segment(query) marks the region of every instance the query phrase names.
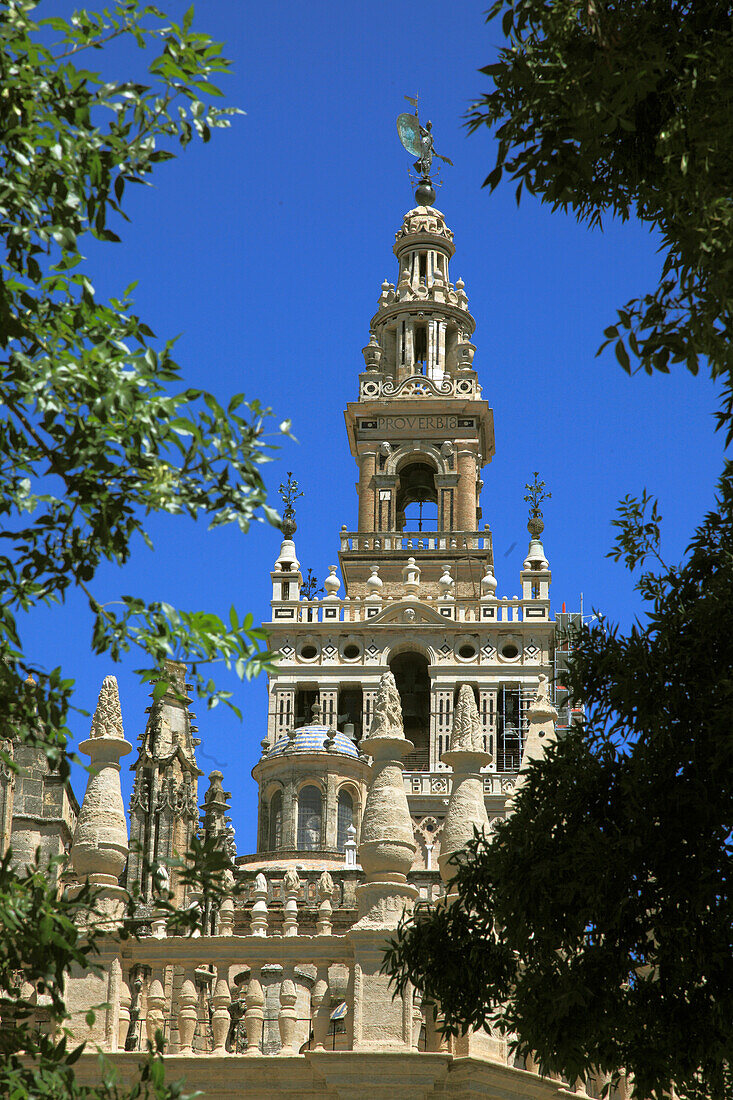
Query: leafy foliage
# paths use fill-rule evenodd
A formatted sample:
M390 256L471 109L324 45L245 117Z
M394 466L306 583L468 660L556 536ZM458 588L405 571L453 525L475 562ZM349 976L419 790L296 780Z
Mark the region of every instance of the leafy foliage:
M556 209L572 210L580 220L599 225L605 213L626 218L633 214L658 232L664 258L658 287L618 309L618 320L605 331L624 370L631 371L632 358L648 373L682 362L695 374L705 358L715 376L731 371L731 308L733 284L733 213L729 182L733 173L733 125L731 113L733 46L730 4L716 0L641 0L633 5L612 0L496 0L488 17L502 16L502 28L510 40L495 63L482 69L494 86L470 111L469 127L495 126L498 148L496 164L485 182L494 189L505 173L517 183L517 199L524 188ZM725 406L729 425L733 396L728 392Z
M213 79L229 69L218 44L191 29L192 8L178 26L153 5L122 1L101 13L79 12L68 21L56 18L33 22L36 6L31 0L9 0L0 11L0 50L2 55L0 229L5 255L0 270L0 510L0 579L5 594L0 635L0 709L29 730L34 716L19 716L18 682L32 673L59 729L70 699L71 683L30 664L24 653L16 614L39 604L62 601L72 587L85 592L92 616L92 648L117 660L134 646L148 655L141 675L148 678L164 658L179 656L194 663L198 691L213 703L227 698L197 667L219 659L244 677L269 664L262 633L232 610L229 625L210 614L182 611L124 596L120 611L95 597L93 580L101 563L126 564L138 536L152 547L145 521L153 512L207 518L211 527L234 522L245 532L254 517L280 522L266 503L260 465L271 456L263 432L268 411L238 395L223 406L212 394L180 386L180 371L172 357L172 341L156 347L152 330L133 311L130 288L107 304L98 300L83 266L83 236L117 242L109 216L125 217L122 203L129 184L145 184L156 165L173 156L172 142L185 146L195 135L208 142L212 129L229 125L232 110L211 107L202 97L221 95ZM80 55L123 35L158 51L148 67L152 83L110 82L79 65Z
M254 519L280 524L278 514L267 505L261 469L274 450L265 433L269 411L238 394L223 404L212 394L183 385L170 340L161 342L134 310L133 285L106 302L98 298L81 255L85 239L116 243L131 185L148 185L154 169L196 138L208 143L214 130L229 126L234 110L213 106L229 66L219 45L193 27L193 7L177 22L145 0L116 0L99 12L80 10L68 18L45 18L37 0L0 0L0 583L3 589L0 630L0 765L15 768L10 740L32 742L64 778L68 774L66 721L75 686L58 668L49 672L33 663L22 641L23 616L39 604L62 603L74 589L84 593L91 613L91 648L117 661L133 649L142 655L141 678L159 680L159 667L166 658L187 660L199 693L212 705L230 699L209 674L212 664L222 661L244 679L271 663L264 633L232 607L227 621L204 611L187 611L129 595L105 605L96 593L95 577L103 564L125 565L136 546L151 545L148 517L162 513L247 529ZM0 862L0 1094L12 1097L180 1097L181 1087L165 1083L162 1064L152 1053L135 1086L120 1089L105 1069L93 1090L75 1085L73 1065L80 1053L55 1033L65 1020L64 978L73 964L93 968L99 937L83 916L95 911L94 893L60 894L57 865L15 868L8 852ZM150 51L147 81L108 80L85 65L89 57L118 38ZM196 841L183 880L207 897L217 897L227 859L207 841ZM177 914L177 931L191 931L194 910ZM49 1026L37 1030L39 1003Z

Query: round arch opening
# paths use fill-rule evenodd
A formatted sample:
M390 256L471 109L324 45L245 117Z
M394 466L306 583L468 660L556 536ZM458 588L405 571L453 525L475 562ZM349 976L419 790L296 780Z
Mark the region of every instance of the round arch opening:
M390 658L389 666L394 676L401 703L405 737L415 745L414 750L404 760L405 769L409 771L429 770L430 688L429 661L423 654L413 651L403 651Z
M435 469L420 456L401 465L397 475L396 512L398 530L438 530L438 495L435 479Z

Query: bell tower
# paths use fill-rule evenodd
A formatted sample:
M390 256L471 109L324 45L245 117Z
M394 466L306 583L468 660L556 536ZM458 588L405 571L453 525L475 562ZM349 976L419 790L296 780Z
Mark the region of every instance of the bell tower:
M380 679L390 670L400 697L405 737L415 746L405 758L403 776L417 850L415 869L437 872L445 809L453 780L448 749L454 714L461 691L473 694L479 726L477 738L484 756L481 781L489 819L503 815L521 764L529 729L529 707L544 676L551 682L556 661L555 626L550 610L551 569L541 540L543 483L532 486L529 547L512 596L498 597L490 530L481 512L482 473L494 455L493 417L474 368L473 321L463 280L452 278L455 248L452 232L438 208L429 172L433 151L431 125L421 126L415 114L398 119L403 144L417 156L420 173L415 206L406 213L394 239L395 281L382 284L358 383L358 398L347 405L345 416L349 449L357 467L358 514L340 532L339 562L323 580L324 596L315 599L303 585L296 550L292 501L287 500L282 543L272 574L270 645L281 657L270 679L268 728L254 773L260 791L257 863L308 857L327 867L345 862L350 826L359 834L369 771L369 736Z
M489 526L480 529L481 471L494 454L493 414L483 396L473 365L475 346L470 342L475 326L462 280L451 283L450 263L455 251L453 236L441 212L432 207L418 206L407 213L393 245L398 267L396 285L385 280L371 327L370 342L363 350L366 368L359 378L359 400L347 405L346 422L351 451L358 464L358 530L347 535L348 551L340 556L348 596L364 596L376 564L388 596L402 584L402 569L412 557L419 569L421 589L435 598L449 591L460 597L479 597L482 578L494 574Z

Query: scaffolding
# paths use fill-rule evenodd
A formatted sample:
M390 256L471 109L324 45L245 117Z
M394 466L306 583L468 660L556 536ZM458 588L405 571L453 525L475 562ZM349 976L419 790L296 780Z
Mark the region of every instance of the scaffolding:
M496 736L497 751L496 760L496 770L500 772L511 772L518 771L521 765L523 747L527 734L529 721L528 711L535 693L534 687L519 682L500 685L497 691Z
M553 662L553 685L555 706L558 712L556 730L567 730L576 718L582 712L581 708L573 707L568 688L568 667L572 652L574 633L578 631L582 624L582 612L563 612L556 614L555 644Z

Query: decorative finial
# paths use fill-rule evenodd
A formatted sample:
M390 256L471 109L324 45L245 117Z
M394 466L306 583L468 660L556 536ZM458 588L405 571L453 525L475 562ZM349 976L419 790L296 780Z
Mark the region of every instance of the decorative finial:
M90 738L105 737L112 737L124 739L124 735L117 678L111 675L104 678L92 722Z
M482 752L483 748L480 720L473 690L469 685L464 684L460 687L458 700L454 713L454 718L450 738L450 751L469 751Z
M551 499L551 493L545 491L545 482L539 480L539 471L534 471L534 483L526 483L525 487L528 491L523 499L530 504L530 513L527 527L532 538L539 538L544 529L542 505L545 500Z
M374 738L385 738L404 739L404 735L401 702L392 671L387 671L381 676L374 704L372 724L368 735L365 741Z
M414 114L402 113L397 117L397 129L402 144L407 151L417 158L413 166L414 170L420 173L414 198L419 206L431 206L435 200L436 194L431 177L433 156L452 166L452 160L437 153L434 148L434 139L432 133L432 124L429 120L424 127L420 122L418 114L418 96L412 97L404 96L414 109Z
M287 471L287 481L280 484L278 491L284 505L282 524L282 531L285 539L291 539L297 528L295 521L295 501L304 495L303 491L299 490L299 483L293 479L292 471Z

